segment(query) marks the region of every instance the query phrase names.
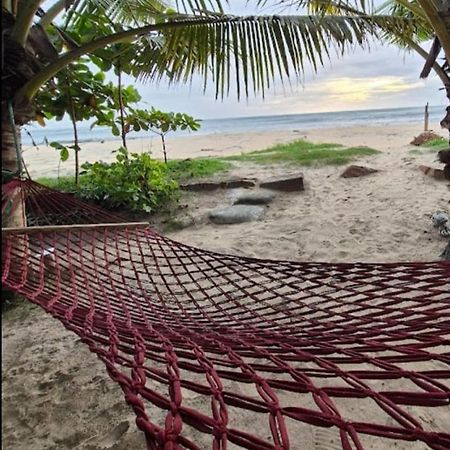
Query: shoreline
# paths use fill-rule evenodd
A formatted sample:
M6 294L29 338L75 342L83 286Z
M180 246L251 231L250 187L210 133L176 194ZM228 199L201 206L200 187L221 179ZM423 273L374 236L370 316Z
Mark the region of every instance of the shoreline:
M235 133L193 134L181 137L167 137L167 152L169 159L176 159L199 158L227 156L267 148L278 144L291 142L300 139L309 140L314 143L323 142L330 142L350 146L367 146L380 150L386 150L394 146L409 144L413 138L423 132L423 125L420 121L412 124L376 125L282 130L260 132L256 131L243 133L239 132ZM39 146L39 148L31 147L24 148L24 157L25 163L32 177L58 177L59 156L56 150L51 147ZM100 161L111 162L115 160L115 152L120 146L120 141L112 140L107 140L99 142L81 142L80 163ZM163 155L158 135L153 137L128 139L128 151L135 152L150 151L155 158L163 160ZM73 174L74 160L73 151L68 160L60 164L60 176ZM432 123L429 128L445 138L445 130L441 129L438 123Z

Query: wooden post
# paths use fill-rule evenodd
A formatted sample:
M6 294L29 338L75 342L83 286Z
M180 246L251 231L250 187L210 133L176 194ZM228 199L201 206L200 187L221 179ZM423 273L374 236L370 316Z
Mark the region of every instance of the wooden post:
M429 106L428 101L425 107L424 122L424 131L428 131L429 123L429 109L428 111Z

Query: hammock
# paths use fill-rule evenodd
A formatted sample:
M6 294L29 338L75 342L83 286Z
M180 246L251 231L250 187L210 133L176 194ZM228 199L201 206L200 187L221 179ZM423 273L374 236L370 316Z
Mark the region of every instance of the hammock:
M449 426L440 429L423 418L425 412L438 415L450 405L450 262L373 264L365 263L320 263L265 260L220 254L188 246L163 237L144 224L123 224L124 219L28 180L14 180L3 186L2 217L15 212L24 201L29 229L5 229L2 234L2 279L4 286L20 294L52 315L77 335L103 361L111 378L120 384L129 405L135 410L137 426L145 433L148 449L222 449L239 447L256 450L273 449L304 449L309 435L321 442L320 434L330 432L336 443L321 447L351 449L376 448L378 439L417 441L433 449L450 449ZM363 416L358 415L358 405L367 405ZM165 420L157 419L162 410Z

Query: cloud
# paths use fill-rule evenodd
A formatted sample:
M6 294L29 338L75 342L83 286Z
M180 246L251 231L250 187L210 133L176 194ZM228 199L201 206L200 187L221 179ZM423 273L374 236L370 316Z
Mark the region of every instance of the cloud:
M424 85L420 81L412 83L406 77L390 76L376 76L378 77L356 78L352 77L332 78L320 84L320 88L326 96L349 103L349 105L365 102L375 97L382 95L390 95L420 88Z

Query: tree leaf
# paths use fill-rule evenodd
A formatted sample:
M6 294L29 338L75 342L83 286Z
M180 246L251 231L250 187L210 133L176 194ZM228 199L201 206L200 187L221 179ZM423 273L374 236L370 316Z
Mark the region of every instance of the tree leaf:
M60 158L62 162L64 162L68 160L69 156L69 150L65 147L61 149L60 154Z

